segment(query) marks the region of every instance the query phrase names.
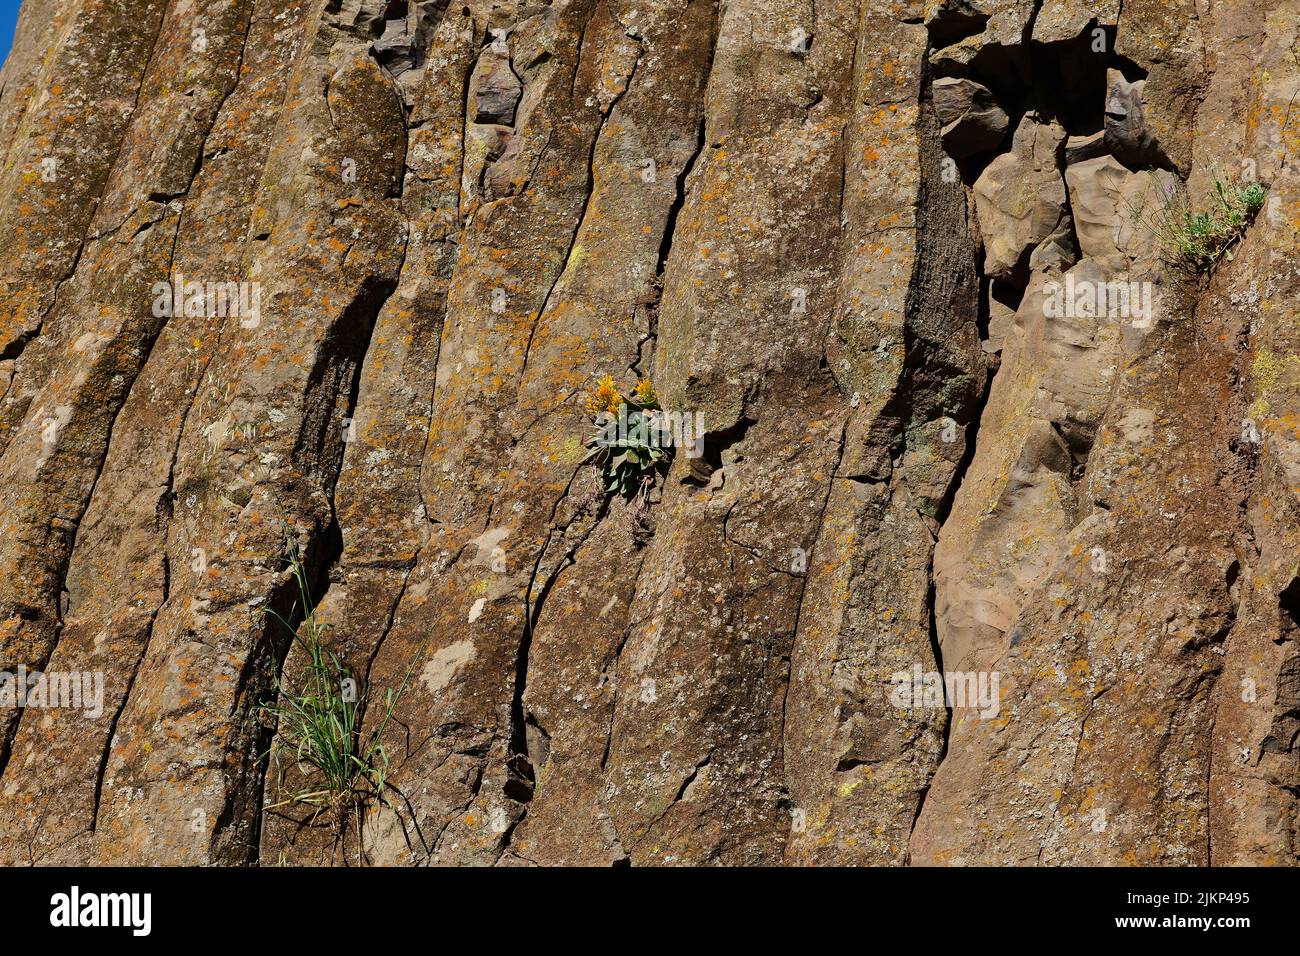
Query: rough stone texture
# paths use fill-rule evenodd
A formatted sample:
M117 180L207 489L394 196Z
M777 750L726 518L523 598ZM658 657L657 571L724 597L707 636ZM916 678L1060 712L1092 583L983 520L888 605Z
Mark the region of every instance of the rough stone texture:
M1133 176L1111 154L1091 159L1086 159L1069 165L1065 172L1073 218L1073 225L1079 246L1084 256L1100 258L1116 255L1119 251L1117 247L1119 227L1128 218L1128 210L1121 206L1126 184Z
M101 674L103 707L0 709L0 862L14 864L1294 864L1300 861L1300 176L1300 10L1284 0L1060 2L1025 0L562 0L553 4L347 0L26 0L0 97L0 669ZM383 691L406 686L384 731L391 800L342 825L280 798L312 775L262 759L276 735L262 708L303 678L305 655L271 614L302 619L285 559L291 543L303 557L329 648L371 696L363 731L378 730ZM583 465L592 383L652 378L667 407L703 417L702 457L679 454L648 497L648 528ZM1169 267L1142 218L1176 175L1205 203L1214 168L1247 172L1269 187L1269 202L1231 258L1202 278ZM257 283L257 315L200 308L158 314L156 283ZM898 699L899 673L997 675L994 700ZM1061 290L1149 283L1151 314L1064 309Z
M1021 121L1014 135L1011 150L994 158L974 185L973 193L985 250L985 272L993 278L1009 279L1018 274L1027 256L1041 243L1055 233L1068 213L1066 189L1059 165L1065 133L1057 123L1039 121L1035 116L1027 115Z
M1104 142L1111 156L1133 169L1137 169L1154 164L1161 159L1161 151L1153 130L1148 126L1143 101L1146 79L1129 82L1119 70L1113 69L1108 72Z
M964 158L999 146L1008 127L1008 117L986 87L967 79L945 77L935 81L932 86L933 99L942 127L941 134L946 151L955 158Z

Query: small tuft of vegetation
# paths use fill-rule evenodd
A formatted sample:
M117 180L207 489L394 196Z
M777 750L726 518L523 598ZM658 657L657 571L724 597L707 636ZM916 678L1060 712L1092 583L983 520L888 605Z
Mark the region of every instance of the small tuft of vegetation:
M382 700L383 714L373 732L363 736L361 728L367 701L347 668L323 641L327 626L318 620L303 565L295 547L290 546L288 561L302 601L304 623L296 630L275 611L267 609L291 634L295 643L305 652L305 671L291 686L282 676L276 680L276 701L261 708L262 722L276 726L276 737L263 757L275 765L276 801L265 807L266 812L297 805L312 809L309 825L323 814L339 833L352 815L359 825L366 804L376 802L398 812L389 798L386 780L389 762L381 739L410 680L410 668L398 691L387 690ZM290 761L299 773L292 786L285 782L285 764Z
M1249 182L1223 175L1216 170L1213 175L1210 199L1207 208L1195 208L1184 185L1176 180L1161 188L1155 213L1146 220L1167 255L1189 272L1208 273L1222 259L1233 259L1232 249L1245 233L1265 203L1268 188L1257 182Z
M643 544L653 532L649 517L650 495L657 477L667 473L672 455L672 443L655 389L648 379L640 380L630 395L621 394L611 376L607 375L600 379L588 399L588 411L595 416L595 432L585 444L591 449L584 460L596 472L591 494L593 504L612 494L620 495L632 505L626 511L626 519L634 541ZM604 496L597 490L603 487Z
M661 424L657 415L662 410L653 386L648 379L641 380L629 397L618 392L611 375L600 379L588 400L588 410L596 416L595 433L587 443L591 450L586 458L600 469L607 493L616 493L629 500L647 495L657 475L667 473L671 448L661 441Z

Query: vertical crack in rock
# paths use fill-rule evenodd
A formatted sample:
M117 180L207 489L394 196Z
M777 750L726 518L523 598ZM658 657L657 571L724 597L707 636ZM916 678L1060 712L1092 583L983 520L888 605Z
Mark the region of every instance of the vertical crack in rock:
M68 414L57 435L49 438L43 458L58 458L62 454L56 444L72 442L84 446L64 468L60 479L72 489L83 483L82 497L64 505L70 513L57 519L65 528L66 548L51 547L52 594L68 595L67 579L72 557L81 543L83 518L101 482L118 424L141 369L147 364L165 321L133 327L128 318L152 298L139 289L140 278L131 276L126 284L137 291L137 299L123 298L119 289L95 289L98 274L113 274L123 263L114 245L103 240L118 230L98 228L92 232L93 250L85 258L91 288L77 290L99 304L100 315L125 314L122 325L88 323L88 330L68 348L69 329L57 327L69 321L60 315L52 334L66 340L52 344L51 351L63 345L66 350L59 365L50 354L46 359L56 373L74 379L78 362L91 363L79 373L102 385L109 371L118 371L94 400L97 411L80 417L77 413L78 396L64 392ZM115 210L130 210L132 216L143 218L144 225L121 241L132 242L163 214L152 198L156 191L147 182L134 182L134 161L141 153L139 129L151 125L156 104L139 102L147 93L152 94L160 83L161 66L155 59L165 41L175 39L164 17L151 43L152 51L136 93L136 104L130 111L130 123L120 140L110 168L123 170L121 177L107 178L97 204L95 223L115 217ZM226 95L235 84L238 66L208 78L216 82L216 103L197 124L196 134L200 144L211 129ZM27 664L43 671L53 662L64 658L60 648L68 608L54 607L54 626L41 659ZM170 237L160 232L154 244L163 275L173 258L180 215L173 216ZM202 150L185 166L191 141L174 158L176 173L192 182ZM235 8L232 37L242 47L248 20ZM35 396L58 407L60 398L48 395L63 383L53 377ZM72 838L54 832L40 835L47 843L64 850ZM77 281L87 244L79 246L68 281ZM98 790L97 776L88 825L92 830ZM6 735L6 753L0 757L0 773L6 765L11 738ZM56 790L57 798L71 803L69 792ZM112 354L129 345L127 357ZM88 766L71 770L85 777ZM20 729L14 721L9 729L16 734ZM78 353L90 353L84 360Z
M7 246L26 239L28 229L48 235L48 251L53 253L70 240L74 246L65 271L42 275L40 267L51 263L58 270L59 254L35 257L38 268L24 289L26 256L11 262L19 274L0 277L0 288L11 297L9 321L16 323L0 330L0 340L8 351L15 339L38 339L64 285L74 277L87 241L94 236L90 226L105 192L115 184L111 173L118 167L129 124L133 121L166 20L166 4L160 0L139 0L125 7L119 20L113 20L113 7L91 8L84 23L60 36L58 53L64 56L47 58L41 74L53 88L53 103L43 103L41 114L17 128L14 141L25 132L32 147L40 148L40 141L52 139L64 111L71 122L83 103L78 101L79 83L102 82L102 98L94 104L107 114L116 97L130 97L130 106L123 103L115 123L107 115L96 117L100 122L85 124L91 135L108 138L99 145L114 159L83 176L69 175L67 166L77 167L93 149L67 154L73 138L59 138L55 155L36 156L34 152L25 152L22 162L6 163L6 168L16 173L40 166L41 176L24 176L16 182L25 188L5 190L10 203L37 202L49 213L53 204L47 197L30 195L38 181L56 183L70 179L84 191L55 200L65 215L33 218L20 207L2 210ZM0 412L0 451L7 449L29 406L21 401L11 410L11 390L19 371L16 363L6 382ZM98 43L123 43L140 56L112 57L126 70L96 77L89 73L107 58L97 52ZM130 75L133 92L114 85ZM41 280L53 284L48 296L38 287ZM52 160L52 178L42 164ZM67 88L66 104L61 98Z
M329 350L322 351L321 360L311 374L319 383L340 360L351 370L351 379L337 391L345 398L343 421L352 422L358 405L365 363L370 354L380 315L401 280L378 277L364 282L356 297L344 311L337 329L338 339ZM338 476L343 466L346 442L341 442L335 450L337 457L327 474L335 479L327 484L324 493L329 502L329 524L321 531L319 541L309 542L303 552L316 560L304 562L315 608L327 607L332 597L332 574L340 565L345 549L335 500ZM258 759L254 765L256 802L250 839L252 862L258 861L262 848L261 838L269 763ZM298 440L299 454L318 454L330 446L328 435L329 421L310 423L305 419ZM277 682L284 686L294 686L290 655L296 645L286 639L274 665ZM265 754L274 744L275 729L266 727L255 753ZM293 631L298 631L306 617L299 605L295 617L287 618ZM372 700L367 694L359 708L358 721L364 726L365 707ZM399 277L405 261L407 246L403 245L396 270ZM308 424L315 424L316 430L308 430Z
M7 494L0 501L0 566L5 572L0 591L0 604L9 620L0 634L0 666L11 673L21 665L36 669L45 667L62 625L60 598L67 561L88 492L85 486L98 472L102 460L74 469L81 481L55 482L50 460L67 456L67 438L60 435L73 414L73 405L54 404L42 422L26 420L33 394L44 385L38 375L50 358L33 362L33 354L49 337L36 337L37 330L45 331L57 300L41 286L50 283L57 293L83 261L82 249L90 217L105 190L115 185L109 174L118 161L95 170L82 195L74 197L72 215L48 215L58 202L46 184L57 183L62 157L37 156L41 138L34 126L58 125L67 106L57 95L20 131L26 133L24 161L9 167L11 182L5 193L13 207L0 210L7 248L14 249L6 274L0 277L0 294L5 294L7 325L0 333L6 348L17 339L34 337L35 345L22 347L23 369L12 365L0 414L0 472L6 476ZM144 66L131 65L125 73L96 77L85 75L95 58L61 78L70 88L99 79L110 87L116 82L128 87L131 104L115 117L101 116L104 128L87 125L104 138L103 146L118 157L162 29L162 8L151 1L127 12L129 24L88 23L108 34L114 26L124 26L116 40L142 54ZM18 710L0 719L0 773L7 766L18 722ZM64 238L74 246L68 257L55 252L63 243L59 230L75 230ZM19 374L35 363L37 382ZM25 433L23 447L15 446L20 425ZM72 158L63 166L66 183L73 166ZM83 457L99 458L93 444ZM23 393L15 399L14 388L21 381ZM92 45L105 40L103 36L84 41ZM99 15L112 17L109 8L100 8ZM51 179L45 160L53 162ZM38 205L45 214L33 215Z
M336 355L333 372L322 356L350 346L335 340L350 317L342 312L385 278L383 269L373 269L331 304L327 292L344 278L337 272L317 285L328 322L307 324L302 334L286 317L287 286L277 274L260 296L262 313L226 318L240 333L218 338L222 359L211 362L198 394L174 470L174 484L183 508L168 530L172 586L149 639L150 668L189 670L210 690L192 702L167 698L166 684L137 685L116 727L116 745L105 776L95 841L103 853L125 841L145 860L156 854L203 860L244 860L256 858L262 768L256 759L261 736L254 717L287 644L256 611L268 599L287 617L291 601L287 577L269 570L274 584L261 575L281 549L274 539L304 513L313 515L296 536L311 568L319 559L318 534L328 533L331 456L336 455L341 428L332 419L345 413L348 387L338 375L354 375L359 356ZM183 735L187 770L179 782L161 784L148 766L173 744L154 746L140 730L158 721L219 727L229 721L223 733ZM302 391L290 402L291 416L275 395L267 405L257 389L281 372L278 360L240 361L240 352L257 351L268 327L291 353L296 340L302 358L280 381ZM194 826L168 846L134 839L135 812L122 813L123 797L155 803L158 813L189 815ZM355 59L330 72L329 97L376 97L363 115L371 118L387 109L377 68ZM383 144L378 145L377 163L358 150L359 190L390 196ZM250 282L288 245L289 233L278 234L255 214L251 232L269 236L262 256L251 269ZM366 209L355 199L330 214L326 225L348 230L363 223ZM340 257L344 275L353 249L371 242L359 227L346 243L335 239L331 253ZM272 147L261 189L284 175L284 156ZM323 100L305 105L292 121L306 128L329 106ZM232 505L247 516L238 522L243 536L215 531ZM310 435L329 435L327 449L311 449ZM282 468L291 459L302 469L303 481ZM384 262L381 248L370 255L367 271ZM332 43L326 24L313 42ZM302 191L310 191L310 174L296 181ZM225 623L206 630L207 619L224 617ZM333 192L323 176L315 182L322 192Z
M1073 105L1039 95L1020 119L1010 152L985 165L973 187L996 293L1000 282L1027 286L1013 317L990 300L989 347L1001 355L973 462L941 532L936 557L936 614L945 670L1001 675L1001 703L986 716L959 701L949 756L940 767L912 837L913 858L926 863L1118 862L1203 862L1208 853L1207 790L1213 791L1213 744L1226 696L1211 704L1222 648L1237 621L1230 569L1240 559L1228 519L1241 508L1242 481L1224 476L1215 450L1233 428L1230 411L1212 397L1230 375L1233 352L1212 343L1234 341L1236 334L1207 304L1209 291L1178 282L1158 259L1133 210L1169 180L1149 168L1183 149L1167 123L1169 82L1198 87L1196 73L1150 82L1123 135L1139 143L1159 130L1161 153L1129 154L1127 141L1113 137L1109 104L1103 125L1080 107L1100 105L1098 69L1109 69L1111 93L1134 33L1094 29L1093 62L1061 32L1060 10L1041 8L1028 53L1037 91L1053 89L1044 45L1076 71L1062 77L1087 93ZM1155 304L1112 303L1103 314L1056 309L1063 278L1069 287L1155 287ZM999 217L1016 208L1015 176L1042 177L1059 209L1033 210L1043 224L1020 236L1002 231ZM1000 768L1014 751L1018 779L976 782L977 768ZM1117 766L1097 744L1118 740L1139 758ZM1149 488L1147 499L1114 495L1117 486ZM1156 832L1168 834L1158 850L1137 842ZM1128 796L1153 781L1151 804ZM1068 219L1075 238L1052 234ZM1026 738L1027 707L1039 736ZM1155 29L1166 34L1183 24L1165 21ZM1189 500L1215 503L1188 514ZM972 818L998 822L978 828Z
M608 122L623 97L635 82L637 70L644 55L644 44L640 44L639 50L628 74L624 79L622 88L614 96L607 107L602 109L603 114L600 126L591 140L591 147L586 161L587 181L582 204L575 219L575 225L562 261L568 262L586 219L588 207L595 190L596 151ZM552 285L543 297L541 306L537 313L537 321L531 326L529 336L525 345L520 370L521 383L526 372L538 324L551 302L556 287L564 276L564 272L558 272ZM581 43L579 49L579 62L581 62ZM588 33L584 28L583 37ZM575 69L575 83L577 74Z

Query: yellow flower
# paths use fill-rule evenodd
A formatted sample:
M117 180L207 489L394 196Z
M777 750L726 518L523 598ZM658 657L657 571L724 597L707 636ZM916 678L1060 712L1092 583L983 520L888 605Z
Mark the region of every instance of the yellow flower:
M649 379L646 378L639 381L635 387L634 394L637 400L643 404L652 403L656 400L656 394L653 385Z
M612 375L606 375L598 381L596 388L588 400L588 410L594 414L605 412L616 415L623 400L614 383Z

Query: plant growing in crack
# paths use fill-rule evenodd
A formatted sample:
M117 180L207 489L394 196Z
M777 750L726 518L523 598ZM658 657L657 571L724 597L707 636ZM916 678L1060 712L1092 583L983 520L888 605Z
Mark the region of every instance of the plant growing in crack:
M1169 181L1159 188L1154 212L1144 216L1134 211L1134 218L1151 229L1157 242L1174 262L1190 273L1209 273L1221 259L1233 259L1232 249L1245 233L1264 204L1267 196L1267 187L1263 184L1225 175L1216 169L1213 171L1209 202L1203 209L1193 204L1183 183L1177 180Z
M611 376L607 375L600 379L588 399L588 411L595 416L595 432L587 442L590 451L584 460L598 471L606 495L618 494L632 505L629 513L634 535L640 537L648 533L649 496L657 476L666 474L672 457L672 445L662 440L665 430L660 402L652 384L647 378L639 381L630 395L621 394Z
M387 777L389 760L381 738L394 717L397 704L408 687L414 664L409 668L398 691L387 690L382 699L383 713L374 730L366 736L361 727L367 704L367 694L357 692L355 680L336 654L327 647L323 638L328 626L318 620L303 564L295 546L290 543L287 559L302 602L303 624L296 630L274 610L264 609L287 629L306 657L303 673L290 683L281 675L275 682L275 701L261 707L262 722L275 728L275 739L261 758L275 767L275 801L263 809L268 812L296 805L311 809L308 826L324 815L339 837L350 819L360 828L364 808L375 802L401 815L389 796ZM292 783L286 782L286 764L290 761L298 776Z

